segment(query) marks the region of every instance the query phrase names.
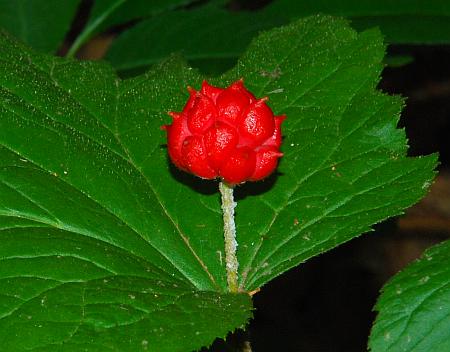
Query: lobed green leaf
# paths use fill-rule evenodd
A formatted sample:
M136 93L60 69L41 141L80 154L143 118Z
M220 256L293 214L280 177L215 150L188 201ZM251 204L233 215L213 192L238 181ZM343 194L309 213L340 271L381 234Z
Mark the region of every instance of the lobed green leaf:
M8 343L11 350L73 351L84 347L87 351L193 350L246 323L252 312L248 294L227 294L221 214L216 182L207 182L176 170L168 161L164 133L159 127L171 120L165 113L181 110L188 96L186 86L199 87L203 77L174 56L140 77L121 81L106 63L81 62L39 55L3 34L0 38L0 224L3 247L0 251L0 309L0 343ZM381 71L384 48L379 31L355 32L342 20L318 15L260 35L234 69L211 82L224 86L241 77L258 97L268 95L275 113L288 115L283 127L284 155L277 174L265 181L238 187L237 224L241 290L253 290L295 265L369 230L373 224L398 213L418 200L426 191L432 179L437 157L407 158L404 131L396 129L402 98L386 96L375 89Z

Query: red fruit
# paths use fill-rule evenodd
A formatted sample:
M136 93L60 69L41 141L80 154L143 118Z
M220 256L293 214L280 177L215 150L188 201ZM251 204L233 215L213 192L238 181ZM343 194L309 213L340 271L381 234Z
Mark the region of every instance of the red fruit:
M210 165L218 171L224 162L225 162L236 147L238 143L239 137L237 130L233 127L217 120L216 124L206 131L204 135L204 140Z
M173 112L169 113L173 118L173 124L163 126L167 133L169 155L173 163L181 169L206 179L220 178L230 185L238 184L247 181L258 181L268 176L276 169L279 159L282 155L279 149L282 141L281 134L281 124L286 116L274 116L272 110L266 105L267 98L257 100L254 95L245 88L242 80L238 80L225 89L211 86L205 80L199 92L189 87L190 96L182 112L178 113Z
M245 111L242 114L237 123L242 142L247 145L255 147L260 145L270 137L273 135L275 128L275 122L274 117L269 107L265 103L266 99L262 99L249 105Z
M238 119L242 114L242 113L249 105L253 101L252 97L247 94L243 93L241 86L241 81L239 81L234 83L229 87L222 92L217 98L216 102L219 115L221 120L229 123L233 125L236 125Z
M194 134L198 133L202 133L206 131L215 121L217 116L216 108L212 100L207 96L198 94L195 98L192 108L191 108L186 112L188 129Z
M278 160L283 154L279 152L277 148L272 146L261 146L256 152L256 161L255 168L250 178L251 181L256 181L260 179L265 177L265 175L269 174L276 168Z
M209 179L211 178L215 178L216 176L215 170L211 168L209 164L208 165L207 154L203 140L203 136L199 135L194 135L188 137L184 140L182 145L181 152L183 160L183 165L185 165L188 170L200 177Z
M254 151L251 148L243 146L245 147L240 147L233 150L223 164L219 171L220 176L229 184L236 184L244 182L243 180L248 180L251 176L255 169L256 159Z

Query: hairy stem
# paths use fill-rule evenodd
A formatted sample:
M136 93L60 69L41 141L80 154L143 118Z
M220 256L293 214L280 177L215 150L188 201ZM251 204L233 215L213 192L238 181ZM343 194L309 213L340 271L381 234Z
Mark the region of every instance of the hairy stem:
M223 182L219 182L219 188L222 199L222 206L224 226L225 256L228 288L230 292L238 292L238 261L236 255L237 246L236 235L236 231L234 217L234 209L236 205L233 195L233 187L230 186Z

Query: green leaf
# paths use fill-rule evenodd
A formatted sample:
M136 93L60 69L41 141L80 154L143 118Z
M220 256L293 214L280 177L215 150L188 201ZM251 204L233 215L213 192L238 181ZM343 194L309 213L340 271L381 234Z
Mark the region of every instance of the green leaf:
M287 16L291 21L301 17L321 13L346 17L350 19L355 29L362 30L378 26L388 42L398 44L437 44L450 42L450 9L448 2L440 0L431 0L427 1L417 0L399 0L395 1L385 0L345 0L335 1L329 0L307 1L275 0L266 10L276 16Z
M64 38L66 33L69 29L80 0L67 0L63 1L59 0L0 0L0 27L4 28L21 40L36 49L48 52L55 52L61 44Z
M251 39L261 31L308 16L320 13L348 17L356 29L363 30L378 26L388 42L400 44L434 44L450 42L450 8L445 1L437 0L426 1L412 0L393 1L389 0L346 0L336 1L330 0L308 1L277 0L261 10L249 12L244 11L232 12L219 7L215 3L193 9L168 12L157 17L148 19L125 31L114 41L106 57L118 70L132 70L158 62L172 52L180 52L189 60L207 72L224 72L211 70L210 65L222 67L225 60L228 66L245 50ZM143 43L152 43L144 46Z
M94 35L113 26L126 23L135 20L153 16L193 2L195 0L154 0L150 2L146 0L98 0L94 2L89 18L84 28L70 48L68 54L70 56L74 55L81 45Z
M186 213L175 213L174 193L161 194L165 187L179 183L171 179L167 169L166 150L162 146L164 133L158 129L169 106L180 104L186 98L181 89L196 76L176 59L138 79L121 82L108 65L73 61L38 55L22 47L3 35L0 41L0 164L0 233L2 245L0 251L0 343L9 351L107 351L180 351L197 349L212 342L215 337L224 337L228 331L245 324L251 315L251 301L248 294L224 294L224 268L219 265L219 255L209 246L221 244L220 215L214 214L216 240L209 239L212 228L192 223L189 233L179 226L178 217L185 217ZM133 140L136 132L145 134L144 140ZM164 198L172 200L173 205L165 207ZM154 167L144 173L144 165ZM212 259L218 264L206 267Z
M5 318L0 320L0 343L16 335L11 350L78 350L97 340L101 346L90 344L88 350L136 351L147 340L149 350L192 350L247 322L252 305L247 294L227 295L222 224L217 183L205 181L176 170L168 161L162 125L170 121L166 111L180 111L188 98L186 86L199 87L203 77L175 56L143 75L129 80L118 80L110 66L104 63L78 62L36 54L3 36L0 41L0 224L4 227L0 263L0 280L6 280L0 302ZM278 173L266 181L238 187L237 222L241 285L244 290L255 289L279 274L305 260L369 230L371 225L397 213L418 200L428 189L437 157L407 158L404 131L395 129L402 100L375 91L385 47L377 30L357 34L343 20L317 16L260 35L232 72L210 82L225 85L241 77L257 96L270 95L270 104L277 114L286 113L288 117L283 127L284 154ZM46 309L41 309L42 300L52 299ZM180 311L189 313L189 326ZM169 332L160 336L155 326ZM160 296L164 302L154 314Z
M370 226L391 216L401 214L403 209L413 204L425 194L434 175L433 171L437 157L406 158L407 147L404 131L396 128L403 99L383 94L375 89L383 66L382 61L385 49L381 35L376 29L357 34L343 20L320 16L309 18L263 34L249 46L248 51L238 63L237 67L223 78L227 81L243 77L249 89L258 97L269 96L269 104L276 114L287 114L283 129L283 157L276 175L264 183L243 186L237 212L238 254L240 265L241 287L251 290L263 285L274 277L308 259L370 230Z
M250 297L245 294L222 294L214 292L199 292L180 287L174 288L172 284L160 280L154 281L148 278L116 274L109 276L102 274L96 279L90 276L91 269L83 260L55 259L33 260L32 266L43 264L48 274L43 278L42 271L32 277L10 277L1 279L0 295L8 307L1 309L0 332L2 347L5 351L110 351L192 351L210 343L215 336L224 337L229 330L245 322L249 317ZM81 272L84 268L89 272L84 275L74 276L72 281L66 281L70 266L79 266ZM64 280L52 276L50 268L60 265L65 269ZM66 254L60 258L69 258Z
M215 82L223 86L240 77L244 77L248 87L259 96L269 95L271 105L278 114L286 113L288 118L285 124L284 156L279 170L281 175L264 183L242 186L237 216L241 288L251 291L288 269L315 255L319 254L370 229L371 225L398 213L418 200L425 193L432 178L436 157L420 158L407 158L404 132L396 129L399 112L403 104L400 98L386 96L374 90L383 65L384 46L379 31L370 31L358 35L341 20L331 20L325 17L314 17L262 35L252 45L234 70ZM194 197L191 193L180 192L177 202L187 203Z
M97 31L105 30L110 27L131 21L157 15L194 2L196 0L154 0L150 2L143 0L96 0L93 6L87 26L97 23L98 24Z
M189 60L198 60L221 61L228 59L236 59L245 49L253 37L260 31L284 23L270 14L259 12L233 12L220 8L214 3L198 8L168 12L159 16L143 21L120 35L116 38L107 54L107 59L119 70L126 70L149 65L159 62L173 52L179 52ZM151 43L151 45L143 45L143 43Z
M391 351L409 351L413 352L426 351L450 351L450 241L446 241L427 250L421 259L408 266L401 272L393 277L384 287L375 309L379 312L370 337L369 346L372 352Z

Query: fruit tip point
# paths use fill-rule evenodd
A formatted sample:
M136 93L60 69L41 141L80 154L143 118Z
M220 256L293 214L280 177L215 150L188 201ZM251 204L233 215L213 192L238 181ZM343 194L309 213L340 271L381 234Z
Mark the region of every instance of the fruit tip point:
M234 87L238 86L239 87L244 88L244 78L242 77L237 80L231 83L230 87Z
M166 113L174 119L178 118L180 115L181 114L176 112L170 111Z

